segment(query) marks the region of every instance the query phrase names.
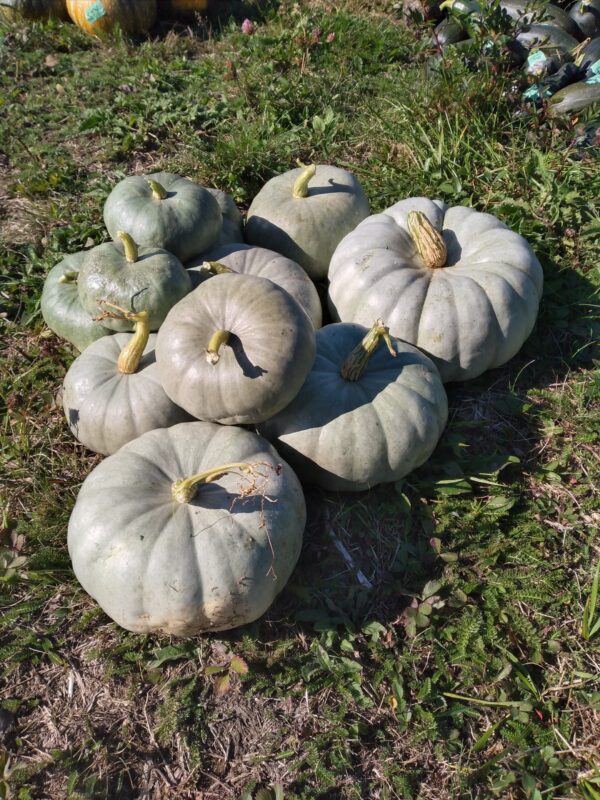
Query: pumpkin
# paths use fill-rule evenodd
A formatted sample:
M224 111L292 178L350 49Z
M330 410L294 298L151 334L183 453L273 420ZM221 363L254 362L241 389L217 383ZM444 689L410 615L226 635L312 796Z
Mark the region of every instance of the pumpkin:
M134 334L120 333L94 342L70 366L63 383L63 405L67 421L74 436L90 450L107 455L114 453L123 445L150 430L167 427L188 420L188 415L168 398L159 380L154 351L156 334L150 334L146 311L137 313L117 308L122 314L106 313L111 316L123 316L135 324Z
M382 213L369 217L341 242L331 261L329 299L332 312L337 319L368 325L376 315L385 319L391 334L417 346L433 358L445 382L469 379L506 362L516 354L533 328L542 292L543 274L540 264L525 239L511 230L494 216L465 207L448 207L443 201L417 197L400 201Z
M218 247L225 245L244 242L242 216L233 198L228 194L220 190L206 187L207 191L211 193L216 200L220 208L222 217L222 226L218 237L211 247Z
M196 418L230 424L252 424L262 421L287 405L298 391L310 369L315 356L315 337L313 325L305 312L285 290L266 279L249 275L218 275L206 281L176 305L168 314L157 336L156 355L161 379L166 392L174 402Z
M361 491L380 483L398 480L427 460L436 446L447 420L447 400L440 376L432 361L415 347L390 337L387 329L379 319L370 330L360 325L345 323L328 325L317 331L317 353L313 367L299 392L289 405L260 426L258 431L272 442L303 482L312 483L329 490Z
M211 246L219 235L222 225L222 217L218 202L210 192L192 181L172 173L160 172L145 176L130 176L119 182L110 193L104 205L104 221L111 238L117 239L119 231L126 230L140 246L163 248L173 253L183 262L199 254Z
M294 473L265 440L250 431L203 422L191 422L145 433L100 463L87 477L79 492L68 526L68 547L76 578L109 616L121 626L137 633L160 633L191 636L204 632L225 630L251 622L264 613L287 582L299 556L307 512L301 487Z
M35 20L46 20L53 17L61 19L68 19L68 15L66 7L66 0L0 0L0 19L16 20L20 19Z
M91 317L83 308L79 299L77 279L80 265L86 254L84 250L66 257L49 271L44 284L41 299L41 312L46 325L57 335L73 344L78 350L82 351L96 340L112 333L108 328Z
M99 245L88 252L81 265L78 280L79 298L84 309L93 317L102 311L102 302L106 301L116 306L135 311L148 311L150 330L157 330L170 308L191 290L191 279L181 263L174 255L162 249L150 247L138 247L128 234L120 232L119 237L122 244L118 245L112 242ZM134 329L131 320L106 318L104 324L114 330L125 331Z
M139 35L147 33L155 22L157 13L157 0L66 0L68 13L74 23L88 33L98 35L112 32L117 25L124 32L131 35Z
M328 165L310 166L291 170L268 181L255 197L248 211L244 233L246 242L279 252L302 266L313 280L326 278L328 265L332 254L339 241L370 213L368 200L357 178L348 171Z
M569 10L569 16L574 20L585 37L596 37L600 32L600 0L576 0Z
M198 285L208 278L220 272L227 271L249 275L255 275L270 280L284 289L299 303L309 316L315 328L319 328L322 323L322 312L320 300L316 289L304 270L296 263L274 251L243 244L233 244L214 248L201 259L195 259L187 266L194 286Z

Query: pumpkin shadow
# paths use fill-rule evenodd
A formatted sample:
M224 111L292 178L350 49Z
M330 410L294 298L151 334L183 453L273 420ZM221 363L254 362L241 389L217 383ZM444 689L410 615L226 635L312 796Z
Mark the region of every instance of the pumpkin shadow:
M244 376L251 379L259 378L269 371L257 365L252 363L248 357L241 341L237 335L231 333L228 343L240 368L241 368Z
M239 493L231 492L216 483L209 483L203 485L187 505L200 509L222 510L227 513L223 515L228 517L230 512L235 511L236 514L245 513L251 514L260 512L264 504L264 499L260 493L246 496Z

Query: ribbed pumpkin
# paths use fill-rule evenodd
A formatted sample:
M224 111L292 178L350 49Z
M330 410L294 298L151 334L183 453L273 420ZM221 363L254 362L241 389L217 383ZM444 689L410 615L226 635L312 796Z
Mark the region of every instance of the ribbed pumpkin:
M382 213L369 217L340 243L331 261L329 295L331 311L338 320L368 325L380 315L389 326L391 334L415 345L431 356L445 381L467 380L504 363L516 354L533 328L542 292L543 276L541 267L528 242L493 216L465 207L449 207L441 201L424 198L410 198L399 202Z
M222 190L206 187L207 191L216 199L222 214L222 227L217 240L213 243L212 247L218 247L235 243L244 243L243 228L243 221L242 216L233 198L228 194Z
M229 244L211 250L202 259L195 259L187 265L192 282L195 287L209 278L224 271L248 275L253 275L270 280L287 291L302 306L317 329L322 325L322 313L321 304L316 288L304 270L296 263L276 252L262 248L244 244Z
M154 350L156 335L149 332L146 312L136 313L118 310L137 326L134 334L118 333L93 343L72 363L64 379L62 400L66 418L73 435L90 450L107 455L114 453L123 445L150 430L166 427L189 420L189 416L168 398L159 379Z
M218 275L206 281L173 307L161 327L157 338L156 353L160 376L165 390L174 402L196 418L230 424L252 424L265 420L289 403L301 386L313 363L315 352L315 331L307 314L287 292L267 279L248 275Z
M148 32L155 22L157 13L157 0L66 0L68 13L74 23L87 32L94 35L109 33L118 25L125 33L132 35L140 35Z
M307 511L302 490L294 473L265 440L250 431L204 422L192 422L146 433L100 463L83 482L68 525L68 547L77 579L109 616L121 626L137 633L163 633L189 637L203 632L225 630L251 622L263 614L289 579L300 553Z
M111 242L99 245L88 252L81 265L78 277L78 291L82 306L92 316L96 316L103 311L102 303L106 301L127 310L148 312L149 329L156 332L170 308L191 290L191 279L179 260L171 253L159 248L145 247L139 248L128 234L121 232L119 245ZM130 331L134 326L129 320L106 318L105 325L113 330Z
M65 258L51 269L45 280L40 303L42 315L47 326L57 335L73 344L78 350L82 351L93 342L113 332L103 325L84 310L79 299L77 279L80 266L88 252L80 251Z
M428 460L447 422L447 400L440 376L432 362L416 348L390 336L386 327L378 320L371 329L349 323L328 325L316 332L317 353L313 367L301 389L290 404L259 427L259 432L272 442L303 482L315 484L328 490L361 491L381 483L397 480Z
M61 19L68 19L66 0L0 0L0 19L19 20L17 19L38 20L46 20L53 17Z
M340 240L369 214L369 204L365 193L356 176L346 170L331 165L313 165L291 170L268 181L255 197L249 209L244 230L246 242L279 252L302 266L313 281L325 279L331 256Z

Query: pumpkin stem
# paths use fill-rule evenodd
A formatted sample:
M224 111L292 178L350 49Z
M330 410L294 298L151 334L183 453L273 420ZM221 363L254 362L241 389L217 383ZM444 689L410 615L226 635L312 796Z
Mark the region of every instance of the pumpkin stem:
M293 188L293 197L297 199L307 198L308 194L308 184L309 182L315 174L316 170L316 164L312 164L307 166L301 164L304 168L302 172L295 181Z
M152 197L156 200L164 200L167 196L167 192L161 184L154 180L150 178L144 178L149 185L152 191Z
M572 57L573 55L575 65L579 67L582 63L584 59L583 51L589 43L591 41L591 37L587 37L584 41L580 42L571 52Z
M369 358L376 349L383 338L390 353L394 358L397 355L389 332L389 328L385 326L382 320L379 318L358 345L352 350L343 363L340 370L340 374L345 380L354 381L359 380L367 365Z
M178 502L183 504L188 503L192 500L196 492L196 487L200 484L205 484L215 480L225 474L238 469L244 472L251 472L253 468L252 464L245 462L234 462L207 470L189 477L176 480L172 483L171 490L173 499Z
M69 283L73 283L77 282L78 276L78 271L65 271L62 276L58 280L58 282L64 284Z
M408 213L407 224L409 233L412 238L418 252L425 265L430 268L440 268L445 266L447 257L447 249L442 235L436 230L423 212L413 211Z
M117 234L118 239L122 242L124 248L126 261L129 263L135 263L138 259L138 246L130 235L122 231L118 231Z
M213 365L217 364L220 358L219 351L220 347L228 342L230 335L230 331L219 329L212 336L206 350L206 358L208 362Z
M214 275L223 274L233 273L236 271L218 261L204 261L201 266L201 268L210 272Z
M134 322L134 332L128 343L124 346L119 355L117 362L118 371L122 374L131 374L137 371L144 350L147 344L150 333L150 329L147 310L137 312L129 311L107 301L99 301L104 305L117 310L118 314L111 311L105 311L94 320L99 321L108 318L127 320Z

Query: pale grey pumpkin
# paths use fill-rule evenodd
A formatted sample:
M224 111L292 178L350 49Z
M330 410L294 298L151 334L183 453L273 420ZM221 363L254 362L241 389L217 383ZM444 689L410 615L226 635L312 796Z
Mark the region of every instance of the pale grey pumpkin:
M119 231L127 231L139 246L161 248L173 253L183 262L187 261L212 246L219 236L222 226L222 214L218 201L210 191L188 179L173 173L159 172L143 176L130 176L119 182L110 193L104 205L104 221L111 238L116 241Z
M246 430L204 422L191 422L145 433L99 464L84 481L69 521L68 547L77 580L115 622L136 633L161 633L186 636L238 627L259 618L286 584L300 553L306 514L303 492L295 474L264 439Z
M87 252L81 251L66 257L49 271L44 284L40 303L42 316L47 326L57 335L73 344L78 350L82 351L93 342L100 338L112 334L111 330L94 319L83 308L79 299L77 281L79 268Z
M351 173L343 169L327 165L312 166L293 169L268 181L255 197L248 211L244 233L247 242L281 253L302 266L314 281L326 278L330 258L341 239L369 214L369 202L357 178Z
M136 333L118 333L93 343L72 363L64 378L62 400L66 418L73 435L90 450L107 455L114 453L123 445L150 430L166 427L189 420L189 416L168 398L159 379L154 349L157 334L149 334L146 313L128 315L136 326Z
M474 378L489 369L502 365L518 352L534 325L542 292L543 276L541 266L527 241L493 216L465 207L449 207L441 201L422 198L410 198L399 202L382 213L369 217L340 243L331 261L329 295L330 307L336 319L369 325L376 316L385 319L392 335L416 345L433 358L445 382ZM410 212L422 212L439 237L444 253L431 267L420 253L409 229ZM432 245L432 237L418 225L417 240Z
M357 324L343 323L328 325L317 331L317 353L313 367L299 392L287 407L259 426L259 432L272 442L285 460L292 466L302 481L330 490L361 491L382 483L396 481L426 461L434 450L447 421L447 399L440 376L432 361L415 347L387 335L387 329L379 319L371 330Z
M244 242L243 229L243 221L242 216L233 198L222 190L206 187L207 191L215 198L221 211L222 219L222 227L218 237L211 246L211 248L219 247L230 244Z
M80 301L84 309L92 316L97 316L103 309L102 303L107 302L130 311L147 311L151 331L157 330L171 307L191 290L191 278L177 257L165 250L148 247L138 247L128 234L121 233L120 238L123 244L107 243L98 246L89 251L81 264L77 282ZM129 320L107 318L103 324L114 330L125 331L133 330L133 323Z
M296 263L274 251L246 244L229 244L212 249L202 257L191 261L187 266L194 287L216 274L221 266L236 273L258 276L269 280L285 289L303 307L316 329L322 325L322 313L321 304L316 288L304 270Z
M203 283L175 306L164 321L157 338L156 354L161 380L167 393L174 402L196 418L230 424L251 424L263 421L289 403L302 384L314 360L315 350L314 328L304 309L284 290L267 279L249 275L219 274Z

